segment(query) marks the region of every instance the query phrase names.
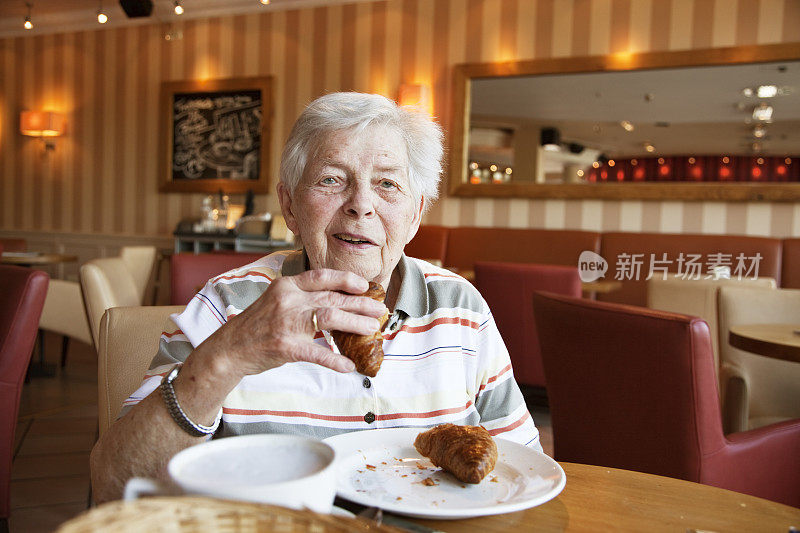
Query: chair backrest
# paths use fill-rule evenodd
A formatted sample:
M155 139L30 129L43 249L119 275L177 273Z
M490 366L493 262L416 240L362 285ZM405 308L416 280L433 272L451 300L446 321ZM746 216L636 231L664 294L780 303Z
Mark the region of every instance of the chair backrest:
M547 265L482 262L476 262L475 267L475 285L489 305L500 333L509 351L516 379L520 384L542 387L546 386L533 310L530 304L534 292L541 290L577 297L581 297L581 283L577 267Z
M13 238L0 238L0 244L2 251L13 252L25 252L27 249L27 243L25 239Z
M139 301L144 302L148 286L153 273L156 260L157 251L155 246L125 246L120 249L120 257L125 263L134 280L135 285Z
M98 347L98 396L99 430L101 436L116 419L121 409L123 401L140 386L144 374L157 351L160 337L170 315L182 311L185 306L145 306L141 307L115 307L107 310L102 319Z
M100 321L106 309L122 306L137 306L142 304L136 285L135 279L128 269L125 262L119 257L92 259L80 266L80 282L82 287L86 310L95 347L98 341Z
M47 295L39 324L39 328L77 339L92 346L93 341L88 321L80 285L78 282L53 279L49 283Z
M773 289L777 287L775 279L767 277L760 278L702 279L693 279L679 275L671 274L665 278L657 275L647 281L647 308L669 311L699 317L707 322L710 330L714 359L715 369L719 370L719 347L721 338L718 325L718 290L724 286L743 286Z
M404 251L407 256L421 259L437 263L439 267L444 263L447 246L448 231L447 227L432 225L421 225L415 236L405 247Z
M28 365L36 336L40 315L45 301L49 276L45 272L14 266L0 265L0 347L0 518L5 519L10 515L10 475L14 444L14 436L23 381Z
M246 265L261 258L265 254L257 253L206 253L202 254L180 253L172 256L170 265L171 289L170 303L174 305L186 305L210 278L232 269Z
M708 325L701 319L638 307L536 293L533 302L549 396L556 459L640 471L699 482L703 456L724 447Z
M782 323L800 323L800 289L785 289L769 290L723 287L719 294L720 332L721 337L720 352L722 368L727 370L733 379L740 379L741 383L724 396L725 404L723 410L730 419L726 418L726 430L737 431L756 428L782 420L800 418L800 364L770 358L734 348L728 342L729 329L733 326L743 324Z

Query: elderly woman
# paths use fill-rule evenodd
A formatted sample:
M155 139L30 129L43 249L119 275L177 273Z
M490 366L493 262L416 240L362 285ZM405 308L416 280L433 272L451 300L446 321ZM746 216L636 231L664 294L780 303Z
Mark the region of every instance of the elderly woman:
M303 251L274 253L254 263L212 279L180 315L173 316L142 386L127 400L123 416L100 438L91 455L93 488L98 502L119 497L126 479L138 475L163 477L166 461L177 452L206 438L263 432L297 433L323 438L347 431L408 426L425 427L447 422L485 426L491 433L540 449L538 434L513 377L509 357L485 302L469 283L445 270L402 254L417 230L423 213L437 195L442 153L441 131L425 114L402 108L382 96L337 92L317 99L304 110L291 132L283 154L277 191L287 226L302 239ZM391 315L383 331L385 358L376 378L355 373L352 361L336 352L319 330L336 330L364 335L374 333L387 309ZM363 296L371 280L385 287L385 304Z

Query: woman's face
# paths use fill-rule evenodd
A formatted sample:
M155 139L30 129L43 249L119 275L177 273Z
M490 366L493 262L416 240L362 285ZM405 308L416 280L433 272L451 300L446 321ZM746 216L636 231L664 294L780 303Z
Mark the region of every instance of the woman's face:
M389 279L402 254L404 246L411 240L419 226L423 200L415 201L410 186L406 145L399 133L393 127L373 126L356 136L351 130L333 132L321 141L293 194L280 183L278 189L280 202L288 227L301 237L313 268L329 268L353 272L387 287Z

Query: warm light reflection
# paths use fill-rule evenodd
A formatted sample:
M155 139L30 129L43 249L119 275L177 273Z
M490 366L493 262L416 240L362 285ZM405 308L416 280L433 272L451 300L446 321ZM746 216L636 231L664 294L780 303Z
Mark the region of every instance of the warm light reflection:
M635 54L629 50L624 52L618 52L611 55L611 59L613 64L617 67L621 67L630 65Z
M412 106L417 107L432 115L433 113L433 103L431 93L430 84L426 83L415 83L411 84L402 84L400 88L398 100L399 105L404 106Z

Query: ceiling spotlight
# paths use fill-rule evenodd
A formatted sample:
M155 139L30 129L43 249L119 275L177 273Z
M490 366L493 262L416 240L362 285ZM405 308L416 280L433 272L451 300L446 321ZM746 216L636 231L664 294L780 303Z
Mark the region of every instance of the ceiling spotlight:
M773 109L772 107L765 103L763 103L754 107L752 116L754 120L765 121L771 120Z
M742 95L749 98L750 96L751 98L754 94L754 92L753 88L747 87L743 89L742 90Z
M646 151L650 153L654 152L655 150L655 148L653 144L649 142L645 142L643 146Z
M777 96L778 92L778 87L774 85L762 85L757 88L757 96L760 98L771 98Z
M753 129L753 137L758 138L760 139L765 137L767 132L766 129L763 124L757 124Z
M760 142L753 142L751 146L753 152L760 152L762 149L762 143Z
M32 4L27 2L26 1L26 5L28 9L28 10L27 14L24 20L24 24L23 25L26 30L29 30L33 28L33 25L31 19L31 14Z
M181 4L180 0L175 0L174 5L174 11L176 15L180 15L184 13L184 9Z
M621 127L627 131L627 132L631 132L634 130L634 126L630 121L624 120L620 122Z
M97 17L98 23L103 24L104 24L108 21L108 17L107 16L104 12L102 4L102 1L101 1L98 8Z
M270 4L270 0L260 0L261 4L266 5Z
M548 127L546 128L542 128L540 136L540 143L544 149L544 150L554 152L560 151L560 133L558 129L553 127Z

